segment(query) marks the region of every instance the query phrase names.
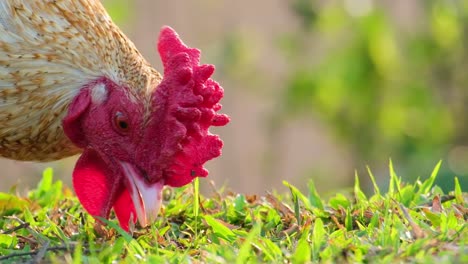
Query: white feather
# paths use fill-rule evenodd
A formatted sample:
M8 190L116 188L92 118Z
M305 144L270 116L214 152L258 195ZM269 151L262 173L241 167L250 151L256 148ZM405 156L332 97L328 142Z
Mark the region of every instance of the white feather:
M108 95L108 91L105 84L101 83L97 83L94 87L91 88L91 98L93 103L98 105L102 103L107 99Z

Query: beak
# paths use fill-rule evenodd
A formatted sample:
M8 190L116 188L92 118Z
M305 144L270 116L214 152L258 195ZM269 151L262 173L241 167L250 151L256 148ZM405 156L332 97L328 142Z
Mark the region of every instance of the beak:
M155 183L150 185L146 183L141 175L137 171L134 166L126 162L119 162L122 168L125 176L129 182L129 186L127 187L134 205L138 220L140 225L144 227L154 222L158 215L162 200L162 190L164 185L160 182Z

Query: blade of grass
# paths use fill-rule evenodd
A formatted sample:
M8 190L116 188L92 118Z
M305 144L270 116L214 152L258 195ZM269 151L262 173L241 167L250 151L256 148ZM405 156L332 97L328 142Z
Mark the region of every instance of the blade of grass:
M434 183L442 163L442 161L440 160L435 167L432 172L430 177L423 183L418 193L419 194L425 194L429 193Z
M198 241L198 236L199 210L199 179L200 178L196 177L193 182L194 192L194 202L193 200L194 205L194 209L195 225L195 241Z
M74 249L73 256L73 264L79 264L83 263L82 256L83 256L82 243L80 242L79 241Z
M311 257L311 251L310 244L305 237L302 237L298 242L295 253L294 254L292 259L292 263L310 263Z
M381 196L380 190L376 182L374 175L373 175L369 166L366 166L368 173L374 188L374 192L377 196Z
M367 202L367 198L365 194L362 191L360 187L360 183L359 178L357 171L355 171L355 176L354 193L357 204L360 204L364 202Z
M464 203L463 195L461 187L457 176L456 178L455 176L454 181L455 181L454 186L454 193L457 203L459 203L461 205L465 204Z
M319 254L321 250L321 248L324 243L324 241L326 233L323 222L319 217L315 221L313 229L312 240L312 252L314 262L319 260Z
M216 219L209 215L204 215L203 217L206 222L212 228L215 235L216 236L225 240L231 243L235 241L237 236L227 227L221 223L216 220Z
M255 224L255 225L242 244L239 250L238 256L236 260L236 264L238 264L251 263L248 261L252 256L252 252L251 248L255 238L259 236L261 231L261 225L259 224Z
M110 221L104 218L100 217L98 217L102 222L108 225L114 229L124 238L127 243L127 249L129 250L129 254L132 253L138 254L140 256L145 256L145 252L144 250L138 242L138 241L134 239L131 235L124 230L117 224L113 221Z
M323 204L321 199L317 191L313 180L310 180L308 184L309 188L309 199L311 206L313 206L318 208L321 210L323 210Z
M401 181L397 175L394 169L393 164L391 158L389 161L389 171L390 177L388 194L392 197L395 198L395 194L400 192L400 189Z

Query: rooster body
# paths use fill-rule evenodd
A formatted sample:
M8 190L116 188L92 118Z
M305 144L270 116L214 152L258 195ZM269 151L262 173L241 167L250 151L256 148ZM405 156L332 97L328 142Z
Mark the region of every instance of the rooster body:
M228 116L216 113L222 108L219 102L223 95L223 89L210 78L214 70L212 65L199 65L200 52L184 45L174 31L166 26L160 33L158 48L164 67L164 77L149 65L132 43L112 21L98 0L2 0L0 7L0 156L16 160L39 161L51 161L82 153L73 171L73 184L78 197L87 211L94 216L107 218L113 208L124 230L138 220L143 227L155 219L161 202L161 190L164 185L176 187L189 183L197 176L205 177L208 173L203 167L205 162L221 154L222 140L208 132L209 126L222 126L229 122Z
M0 121L0 152L2 156L18 160L48 161L60 159L79 153L80 149L70 142L62 128L62 121L72 100L83 86L102 76L106 76L119 85L128 87L127 91L134 100L146 103L147 96L161 80L160 74L150 66L137 50L132 43L112 22L99 1L82 0L40 1L8 0L0 2Z

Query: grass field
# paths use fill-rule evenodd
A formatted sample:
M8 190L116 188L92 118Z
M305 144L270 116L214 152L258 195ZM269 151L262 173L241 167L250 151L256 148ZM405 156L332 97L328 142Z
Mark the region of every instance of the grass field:
M370 170L369 174L374 184L374 195L366 196L361 190L357 174L353 190L348 193L339 193L327 199L321 198L312 181L309 184L309 192L305 194L287 182L283 183L291 190L289 194L269 194L261 197L230 193L214 188L212 197L205 197L199 194L199 184L197 180L191 185L178 189L166 190L164 194L165 204L161 212L161 217L150 227L143 229L135 227L130 235L119 228L116 219L102 220L105 224L100 224L85 212L71 190L58 181L53 181L52 170L47 169L37 188L29 193L28 197L18 197L13 189L11 193L0 193L0 263L210 263L308 263L312 262L341 263L468 263L468 193L463 193L456 177L454 190L448 193L433 185L440 163L435 168L431 175L412 184L404 183L394 171L390 162L389 190L385 193L377 186Z

